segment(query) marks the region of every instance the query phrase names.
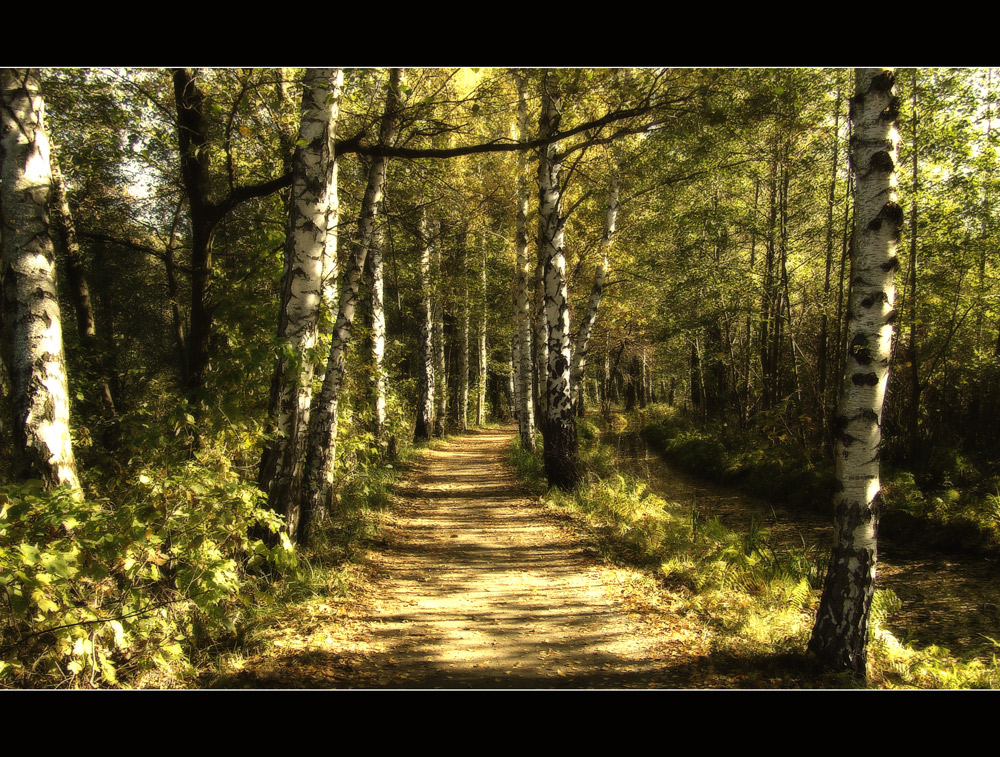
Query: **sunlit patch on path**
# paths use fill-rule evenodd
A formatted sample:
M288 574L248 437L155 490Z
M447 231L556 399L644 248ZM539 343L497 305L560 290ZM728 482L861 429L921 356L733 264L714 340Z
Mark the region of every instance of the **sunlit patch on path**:
M559 525L549 512L521 489L504 459L512 431L498 429L473 432L428 452L407 482L397 487L398 515L389 539L391 546L377 558L386 591L371 616L375 654L369 659L380 671L373 685L396 687L597 687L604 688L665 685L670 672L662 661L664 640L644 636L606 587L610 572L589 555L585 544Z

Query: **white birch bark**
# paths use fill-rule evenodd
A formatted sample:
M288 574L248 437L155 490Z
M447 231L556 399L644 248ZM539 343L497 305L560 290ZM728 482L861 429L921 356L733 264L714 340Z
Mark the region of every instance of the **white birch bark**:
M277 362L272 399L275 438L262 466L260 485L267 492L271 508L286 514L290 533L294 534L295 516L301 483L311 403L314 367L312 353L316 346L324 283L323 276L330 235L328 225L331 214L331 198L336 201L333 149L343 75L341 69L308 69L304 76L298 144L294 157L279 329L279 338L285 347Z
M434 416L435 372L433 342L433 312L430 267L432 242L429 231L425 212L421 219L421 236L423 240L420 259L421 310L419 325L418 350L419 356L418 397L417 415L414 439L420 441L429 439L433 433Z
M458 429L463 432L468 430L469 378L470 366L469 344L470 326L470 301L467 270L465 261L467 257L467 236L463 244L463 274L462 278L464 283L463 302L459 337L460 361L460 367L457 415Z
M384 365L386 323L384 304L384 279L382 251L383 247L383 235L381 226L377 231L369 255L371 278L372 341L373 391L373 430L376 443L381 445L386 421L386 375Z
M445 432L448 386L446 366L444 327L444 308L442 286L442 249L443 238L441 221L434 223L436 241L432 248L432 264L435 295L433 299L433 340L435 367L435 401L434 436L443 436Z
M596 271L593 285L586 312L581 320L572 360L571 375L571 393L574 407L579 406L585 372L590 339L603 295L610 259L610 248L616 229L619 204L619 175L617 166L611 180L604 230L601 243L601 261Z
M515 334L510 345L510 377L509 386L512 399L512 405L510 409L513 417L516 417L519 412L521 402L520 387L520 355L518 334Z
M516 235L516 261L515 290L518 345L519 427L521 444L524 449L535 451L535 412L533 392L531 309L531 275L528 248L527 223L529 196L527 177L527 153L521 150L518 154ZM527 112L525 82L522 76L515 74L518 90L518 141L524 141L527 137Z
M540 255L544 265L544 298L545 320L548 330L545 418L543 427L545 468L549 484L569 490L580 480L576 427L570 393L571 352L568 292L564 243L564 221L561 210L561 186L560 181L561 159L557 144L553 143L543 148L539 163L539 239ZM557 76L548 71L543 81L542 106L539 135L545 137L557 131L560 119L561 98Z
M543 429L547 416L547 391L546 386L547 378L549 325L546 314L545 303L545 274L544 261L542 256L541 229L539 229L539 237L534 274L534 333L533 337L534 355L534 371L533 382L535 394L535 408L537 425ZM545 159L540 156L540 163Z
M3 156L0 177L0 226L2 237L2 257L4 353L11 385L15 450L15 474L20 478L40 478L50 486L68 486L82 497L69 430L69 397L56 278L54 247L49 225L52 179L39 76L37 69L1 69L0 74L0 122Z
M896 246L904 216L897 203L895 168L899 138L896 126L899 102L894 93L894 71L878 69L857 69L856 93L852 101L852 166L855 173L855 213L853 279L848 328L847 370L841 404L836 448L837 476L841 488L834 497L837 536L809 649L827 667L865 677L868 621L876 571L878 512L880 501L879 455L882 407L887 383L895 301L894 273L898 265Z
M508 412L512 418L518 406L517 389L515 379L515 353L516 347L512 345L512 349L508 358L507 388L508 406Z
M322 270L322 307L320 313L319 333L325 337L331 335L337 312L337 280L339 275L338 258L339 240L338 227L339 223L338 164L335 159L333 166L329 194L328 212L326 217L327 233ZM325 375L325 364L321 362L317 367L319 371L316 377L321 383Z
M328 511L331 498L338 426L338 408L344 380L346 351L350 342L360 285L368 252L373 242L376 219L382 196L386 170L386 158L374 156L369 166L366 188L359 217L358 234L354 252L344 276L323 384L310 420L300 510L297 518L289 517L289 532L296 535L299 543L306 543L310 535L310 524ZM392 68L379 135L379 145L389 145L394 138L400 76L400 70Z
M487 378L488 371L486 299L487 277L487 251L485 233L481 238L480 296L478 332L478 366L477 389L477 425L481 427L486 424L486 400Z

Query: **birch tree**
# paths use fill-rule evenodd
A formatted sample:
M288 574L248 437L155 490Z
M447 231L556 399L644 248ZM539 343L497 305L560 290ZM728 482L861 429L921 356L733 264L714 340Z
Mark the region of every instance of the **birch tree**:
M528 248L527 222L529 203L529 194L527 180L527 154L523 151L518 153L517 168L516 256L515 299L517 330L519 405L519 429L522 448L535 451L535 410L533 392L531 309L531 275ZM514 73L518 91L518 107L517 138L522 141L527 137L528 121L525 79L520 74Z
M414 437L414 441L426 441L432 436L434 424L435 369L433 343L433 310L430 267L432 242L425 214L421 217L421 244L420 267L421 309L419 320L418 353L419 358L417 418Z
M278 335L282 345L272 384L271 409L275 437L262 462L259 484L268 494L271 508L293 514L299 494L310 413L314 369L313 352L317 346L319 317L323 296L325 258L331 253L335 260L335 246L328 248L328 241L337 239L328 226L332 202L336 203L334 142L343 74L341 69L308 69L304 77L298 145L293 158L293 171Z
M3 328L3 351L11 385L16 476L24 479L39 478L51 486L67 486L78 491L80 487L69 429L69 395L62 334L62 322L57 291L54 246L50 231L49 205L53 200L49 142L45 128L44 103L37 69L1 69L0 74L0 126L2 130L2 165L0 177L0 228L2 236Z
M469 375L470 368L469 359L470 309L470 300L467 265L467 256L468 232L463 235L461 251L462 261L463 301L462 306L459 339L459 366L458 397L456 415L459 431L463 432L468 429Z
M477 328L478 340L477 413L477 425L481 427L486 424L486 396L488 367L486 302L487 282L487 250L485 234L480 238L480 244L482 249L480 271L480 291L479 320Z
M557 143L548 143L540 153L538 174L539 194L539 255L543 265L544 311L547 336L547 360L545 380L544 463L549 484L564 489L571 489L579 480L578 442L570 392L571 355L568 292L564 243L564 220L562 216L560 174L562 160ZM542 101L539 131L540 138L557 133L561 117L561 92L557 73L547 72L542 82Z
M371 304L371 357L373 374L372 379L373 433L376 443L382 447L384 440L386 417L386 373L384 365L386 322L384 304L384 282L383 259L384 238L383 229L380 225L377 231L368 258L368 266L371 282L370 294Z
M439 437L444 435L447 410L448 387L444 325L444 293L442 283L443 270L442 266L443 226L439 220L433 224L437 242L432 249L432 262L434 289L432 308L432 336L435 366L434 416L433 435Z
M310 419L304 471L300 519L289 513L289 530L301 544L308 540L312 520L327 511L332 490L338 423L338 408L344 380L346 352L350 342L360 285L368 252L373 243L376 218L382 198L386 172L386 157L374 157L369 165L366 188L359 217L358 230L354 253L344 274L339 303L323 384ZM385 104L380 126L379 143L390 145L395 137L401 73L399 69L391 69Z
M894 314L894 273L898 265L896 247L904 214L896 202L895 175L899 137L895 126L900 103L894 92L894 71L878 69L858 69L851 111L854 133L851 160L855 176L855 218L853 256L853 277L848 330L847 368L838 421L839 432L836 444L837 476L840 486L834 500L837 535L809 648L824 667L866 677L869 610L874 590L880 498L879 458L882 408L887 383Z

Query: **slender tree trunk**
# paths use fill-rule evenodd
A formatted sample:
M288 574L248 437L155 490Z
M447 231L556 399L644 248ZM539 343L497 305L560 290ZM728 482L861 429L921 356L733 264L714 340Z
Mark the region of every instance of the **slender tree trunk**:
M433 432L434 436L443 436L445 432L448 386L444 326L444 298L442 282L443 278L442 262L443 231L441 222L437 220L435 236L437 240L432 249L432 264L435 295L433 299L433 318L432 331L435 366L435 410Z
M480 299L478 331L478 368L477 391L477 425L481 427L486 424L486 396L488 372L487 351L487 323L486 312L487 276L487 252L485 234L481 238L482 250L480 272Z
M328 231L323 259L322 276L322 304L319 325L319 333L323 341L332 336L333 328L337 315L338 302L337 281L339 274L338 259L339 237L338 231L339 219L339 195L338 178L339 164L336 159L333 164L329 198L329 208L326 221ZM314 380L322 384L325 379L326 364L321 361L314 369L315 373Z
M516 345L512 344L508 362L509 372L507 375L507 383L506 390L509 404L507 417L512 418L516 416L517 410L519 403L517 384L515 380L516 372L515 361Z
M848 369L838 423L840 430L837 446L837 475L840 486L834 500L837 533L816 622L808 649L824 667L866 677L868 623L876 571L880 490L879 465L880 427L893 327L894 273L899 264L895 252L904 214L896 203L893 178L898 148L898 133L895 126L900 101L894 94L894 73L890 70L858 68L851 116L856 128L852 144L852 163L856 176L853 288L850 307Z
M543 249L539 243L537 249L534 286L534 315L535 323L533 344L534 350L534 380L536 425L542 432L544 438L547 419L547 392L546 387L547 377L549 328L545 305L545 281ZM540 162L544 159L540 156Z
M52 189L53 193L50 213L60 248L64 255L70 294L76 311L78 332L87 365L96 372L96 383L107 418L117 419L115 405L107 378L107 365L98 342L96 326L86 271L77 240L75 228L65 189L65 184L54 153L49 156L53 180Z
M602 297L609 267L610 247L615 233L619 204L619 176L617 166L610 185L604 232L601 243L601 261L597 269L587 309L581 321L575 346L572 357L571 378L571 393L574 406L582 406L580 399L585 371L590 339Z
M467 249L468 238L467 233L464 238L461 251L462 260L463 301L459 340L460 358L457 417L459 431L464 432L468 430L468 418L470 359L469 352L470 320L470 299L468 282Z
M601 410L605 415L611 412L611 352L610 345L604 344L604 369L601 375L602 384L601 385Z
M775 387L776 381L773 345L774 336L772 332L777 329L773 315L777 297L774 286L775 248L775 228L777 221L777 158L772 156L769 184L769 210L763 280L763 289L761 297L760 358L761 365L763 406L766 411L774 406L777 393Z
M519 427L521 444L524 449L535 451L535 409L533 383L531 312L531 275L529 264L527 221L529 202L529 192L527 182L527 153L522 151L518 153L516 235L516 269L515 283L519 357L518 366L518 378L520 390ZM518 140L527 139L527 109L524 77L515 74L518 88Z
M546 145L539 156L539 246L544 266L544 304L548 336L546 390L546 421L543 428L545 469L549 484L565 490L573 488L580 479L576 425L570 393L571 352L568 293L564 241L564 220L562 216L560 174L562 159L555 144ZM561 97L557 76L548 71L544 77L539 135L545 138L559 130Z
M640 387L639 398L640 408L645 408L649 401L649 393L648 370L646 349L644 345L641 349L641 355L640 359L641 363L640 372Z
M416 422L414 440L419 442L430 439L433 432L434 416L435 372L433 342L433 312L430 267L432 241L425 215L421 220L421 234L423 238L420 261L421 311L418 342L419 362L417 417Z
M323 291L323 269L329 231L327 226L334 161L333 151L343 74L340 69L307 69L303 82L299 138L299 147L295 150L278 329L278 338L285 347L276 362L272 385L270 416L273 420L274 439L263 456L259 478L259 488L268 492L269 507L288 516L289 533L295 534L311 405L314 368L312 352L317 345L319 320Z
M746 341L746 358L744 378L744 416L740 419L745 425L750 419L752 404L752 366L754 353L752 321L751 314L748 307L745 321ZM753 211L751 228L750 272L754 273L756 262L757 230L760 182L759 178L755 178L754 185L754 196Z
M787 197L790 177L788 168L790 145L786 144L783 163L783 177L781 195L780 252L780 279L781 291L779 296L782 298L789 349L789 356L792 362L794 406L797 414L801 413L802 401L801 383L799 367L799 360L796 354L793 318L790 300L790 279L787 268L788 244L788 201Z
M164 263L167 286L167 293L170 304L174 337L178 349L180 374L182 379L182 385L187 386L189 380L190 368L188 360L189 357L183 317L180 308L180 295L174 260L174 251L176 243L176 234L180 221L180 217L184 200L180 200L175 210L169 238L165 246Z
M386 157L374 157L370 163L358 226L358 237L354 253L344 277L324 381L310 418L299 518L293 509L288 513L289 531L301 543L306 543L310 535L311 523L328 511L331 498L338 426L338 407L344 379L346 351L350 341L360 284L368 252L373 243L376 218L381 202L386 171ZM393 142L399 94L400 69L391 69L385 107L380 126L379 144L385 146Z
M373 437L379 448L386 446L385 432L386 418L386 373L384 365L386 322L384 304L384 277L382 252L384 241L383 229L378 227L368 257L367 264L371 279L371 359L373 372L372 385ZM387 452L392 456L394 449Z
M56 277L54 246L50 232L49 207L52 201L52 180L48 142L44 120L44 106L38 69L0 69L0 153L0 231L2 238L0 279L3 283L3 351L11 386L12 428L15 442L14 473L20 479L40 478L50 486L68 486L82 497L68 424L70 408Z

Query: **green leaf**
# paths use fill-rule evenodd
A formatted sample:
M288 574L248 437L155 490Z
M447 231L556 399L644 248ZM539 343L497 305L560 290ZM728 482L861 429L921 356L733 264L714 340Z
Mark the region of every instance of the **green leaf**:
M42 563L47 570L62 578L69 579L78 574L78 569L71 565L64 559L58 555L48 554L44 554L41 559Z
M39 609L43 612L53 612L58 610L58 605L48 597L43 595L38 595L36 598L36 602Z
M27 565L35 565L40 561L41 554L38 548L29 544L23 543L18 546L23 562Z

